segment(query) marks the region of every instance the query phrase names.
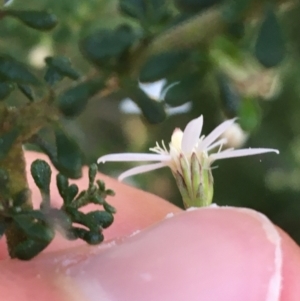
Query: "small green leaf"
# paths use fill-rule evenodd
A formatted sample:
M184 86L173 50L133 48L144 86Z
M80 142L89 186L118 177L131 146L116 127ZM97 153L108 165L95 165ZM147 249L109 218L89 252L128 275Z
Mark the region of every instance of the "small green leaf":
M106 186L105 187L105 182L99 179L96 181L96 182L100 191L103 192L105 192Z
M102 196L98 195L93 195L90 200L92 204L93 203L99 205L103 205L105 200L104 199Z
M0 55L0 78L1 78L5 80L15 82L21 84L28 84L37 85L39 84L39 80L33 75L23 63L17 61L10 57L6 56Z
M36 159L31 165L31 174L35 182L35 183L41 191L41 192L49 195L50 191L50 187L51 177L52 172L50 166L46 161L40 159Z
M60 129L55 129L55 133L57 152L57 162L55 162L55 166L61 173L70 178L80 178L82 174L82 155L79 147L77 143L73 139L68 136Z
M259 30L258 35L255 46L255 55L259 62L264 66L268 68L274 67L281 63L285 56L286 52L285 42L283 37L281 28L275 13L272 9L267 9L265 15L264 19Z
M30 86L23 84L18 84L17 86L20 91L31 101L34 101L34 95L32 89L31 90Z
M56 83L62 80L63 78L63 76L59 73L57 71L54 67L50 67L48 68L47 69L44 78L45 81L51 86L52 86Z
M109 213L114 214L116 213L116 209L112 206L106 202L104 202L103 206L106 212L107 211Z
M112 189L109 189L105 190L105 193L109 196L115 196L115 191L111 190Z
M70 59L66 57L60 56L56 57L47 57L45 60L46 64L50 67L54 68L58 73L71 79L76 80L80 77L80 75L71 65Z
M13 218L18 227L24 231L24 232L28 237L28 238L42 242L48 242L48 241L53 239L54 235L54 231L48 226L44 223L38 220L36 220L29 215L28 215L24 213L13 216Z
M0 160L2 160L7 154L18 137L20 132L20 130L17 126L15 127L1 136L0 137Z
M187 52L171 51L170 52L162 53L156 55L149 58L142 67L140 72L139 79L142 82L152 82L167 77L171 73L175 71L184 61L187 57Z
M96 176L98 171L98 167L97 164L93 163L95 164L91 164L89 167L89 181L90 183L94 183L95 179Z
M248 132L254 131L259 125L261 120L261 110L255 99L249 98L245 98L241 103L238 114L239 120L239 124L241 125L242 129Z
M67 198L68 192L69 182L67 177L59 173L56 177L56 182L59 193L61 197L65 200L66 196Z
M5 12L12 17L13 17L18 19L25 24L30 27L38 30L47 31L52 29L57 25L58 21L57 17L52 13L44 11L26 10L20 11L22 10L10 10Z
M100 243L104 240L104 238L103 234L99 231L98 232L94 231L89 231L85 233L82 239L88 243L88 244L92 245L96 245Z
M100 81L91 80L80 84L66 91L61 95L59 97L58 102L58 106L61 112L67 117L75 117L79 115L86 107L89 99L102 89L103 89L105 85L104 82Z
M121 56L136 40L136 36L131 27L127 25L123 25L113 30L100 30L90 35L81 41L80 48L84 56L92 62L97 65L104 67L111 67L116 65Z
M65 205L67 205L71 203L74 199L78 193L79 191L78 186L75 184L71 184L68 188L66 194L67 192L67 197L65 201Z
M96 210L98 211L93 211L86 214L86 216L87 218L92 220L95 222L104 229L109 227L113 222L114 220L114 216L110 213L106 211L102 211Z
M6 82L1 82L0 80L0 100L3 100L9 96L10 94L14 89L14 85L12 83Z
M52 240L51 238L48 238L48 241L37 241L33 239L28 239L20 243L14 248L13 253L13 257L15 257L21 260L29 260L33 258L40 253L49 245Z
M43 138L43 136L44 136L42 132L40 132L36 134L30 139L30 142L35 144L36 145L50 158L51 162L55 161L56 159L56 147Z

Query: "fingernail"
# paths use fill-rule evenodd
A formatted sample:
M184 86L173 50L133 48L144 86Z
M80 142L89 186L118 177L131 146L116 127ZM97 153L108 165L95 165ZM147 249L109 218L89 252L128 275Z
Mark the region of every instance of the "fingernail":
M264 216L252 210L223 207L204 208L178 214L132 236L119 243L113 244L105 249L69 265L65 265L61 275L73 287L73 291L87 300L124 301L154 301L178 300L228 301L278 301L280 296L282 265L281 240L276 227Z

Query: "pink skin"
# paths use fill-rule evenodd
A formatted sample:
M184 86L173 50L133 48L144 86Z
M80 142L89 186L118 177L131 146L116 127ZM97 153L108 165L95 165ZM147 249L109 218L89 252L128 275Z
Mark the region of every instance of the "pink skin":
M80 243L69 243L59 238L55 239L48 250L30 262L24 262L8 259L3 241L0 247L1 255L0 300L12 301L53 300L87 301L92 300L127 301L169 300L250 301L300 301L300 253L298 247L287 234L273 225L269 220L257 212L247 209L214 207L185 212L157 197L130 187L102 175L108 187L116 190L117 196L109 200L119 209L114 225L105 232L107 242L97 247L90 247ZM32 153L26 153L27 163L31 162L37 157L45 157ZM84 179L77 182L82 187L86 187L86 169ZM41 199L35 189L32 194L37 202ZM57 192L52 195L53 200L58 203L59 199ZM174 217L164 219L168 213L174 213Z

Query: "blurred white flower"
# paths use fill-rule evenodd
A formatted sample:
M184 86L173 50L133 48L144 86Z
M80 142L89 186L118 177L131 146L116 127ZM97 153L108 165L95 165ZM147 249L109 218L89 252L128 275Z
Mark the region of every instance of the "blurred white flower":
M31 65L37 68L42 68L45 66L45 62L44 59L49 56L51 56L53 55L53 51L52 47L49 46L44 44L39 44L41 45L36 46L30 51L28 55L28 59Z
M157 142L155 147L150 149L152 153L124 153L104 155L98 159L98 163L104 163L107 161L113 162L140 161L157 161L158 163L143 165L127 170L119 176L119 180L123 180L127 177L168 166L171 170L175 178L186 208L193 207L207 206L212 202L213 192L213 180L210 167L213 162L217 160L229 158L247 156L271 152L280 153L275 149L262 148L234 150L233 148L227 149L222 151L222 146L227 143L227 138L218 139L224 132L234 124L235 119L228 120L222 123L218 126L207 136L200 136L203 124L203 115L189 122L183 132L177 127L172 134L168 150L162 140L161 147ZM213 152L216 148L218 152Z
M151 98L157 101L162 101L162 91L166 81L165 79L152 83L145 84L139 83L139 87ZM129 98L124 98L120 103L120 107L119 105L120 110L124 113L131 114L141 114L141 111L139 107ZM184 104L176 107L170 107L166 105L166 108L165 108L167 115L174 115L186 113L190 111L192 107L192 102L188 102Z
M239 124L235 123L232 124L232 125L221 134L221 138L225 138L227 140L226 147L233 148L238 148L245 144L249 136L249 134L242 130L242 129Z
M3 6L7 7L8 6L12 4L13 2L13 0L4 0L4 2Z

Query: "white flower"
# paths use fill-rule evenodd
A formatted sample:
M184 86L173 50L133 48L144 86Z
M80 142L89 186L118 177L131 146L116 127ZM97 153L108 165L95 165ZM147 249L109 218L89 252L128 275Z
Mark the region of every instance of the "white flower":
M157 163L138 166L128 170L119 176L119 181L127 177L157 169L167 166L170 167L175 178L186 207L192 207L209 205L211 203L213 194L213 180L210 166L214 161L222 159L254 155L270 152L280 153L277 149L261 148L233 150L233 148L222 150L223 145L227 143L227 138L218 139L235 121L235 119L225 121L218 126L207 136L200 136L203 124L203 115L189 122L183 132L177 128L173 132L169 146L169 151L166 147L163 141L161 147L157 142L155 147L149 149L154 153L124 153L104 155L98 159L98 163L109 161L114 162L118 161L122 162L129 161L156 161ZM214 152L215 148L218 152Z

